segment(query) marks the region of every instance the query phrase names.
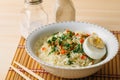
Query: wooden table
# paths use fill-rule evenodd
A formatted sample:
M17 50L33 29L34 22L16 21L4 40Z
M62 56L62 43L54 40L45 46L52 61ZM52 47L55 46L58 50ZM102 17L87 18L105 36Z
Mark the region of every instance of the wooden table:
M17 46L21 35L20 34L20 22L21 14L20 12L24 6L23 6L24 1L22 0L1 0L0 5L0 60L1 58L0 63L1 63L0 68L0 79L3 80L5 79L6 74L11 62L15 52ZM102 26L107 28L107 29L120 31L120 4L119 6L120 0L85 0L73 0L76 10L76 20L79 21L84 21L94 23ZM47 13L49 12L49 23L53 23L55 19L54 17L55 7L55 0L44 0L43 6Z

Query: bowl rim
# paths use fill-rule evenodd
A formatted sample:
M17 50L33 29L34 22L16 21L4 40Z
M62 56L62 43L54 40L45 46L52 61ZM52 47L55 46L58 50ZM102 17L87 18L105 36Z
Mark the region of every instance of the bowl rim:
M117 39L114 35L113 33L112 33L107 29L103 27L96 24L91 23L87 22L77 21L65 21L63 22L59 22L45 25L38 28L31 32L26 39L25 47L25 51L26 50L28 55L30 55L30 57L31 57L36 61L41 64L41 67L43 65L48 66L54 68L61 69L72 70L87 69L93 68L96 67L101 66L107 63L111 60L117 55L119 48L119 43ZM114 55L112 57L105 61L104 60L96 64L90 65L91 66L79 67L64 67L50 64L44 61L43 61L35 55L34 54L30 49L28 45L29 38L31 37L31 34L35 34L33 33L37 31L37 30L46 28L50 26L50 25L59 24L65 24L66 23L82 23L86 24L93 25L93 27L101 28L102 29L106 31L107 33L108 31L110 35L111 33L111 37L112 35L116 43L116 50L114 51Z

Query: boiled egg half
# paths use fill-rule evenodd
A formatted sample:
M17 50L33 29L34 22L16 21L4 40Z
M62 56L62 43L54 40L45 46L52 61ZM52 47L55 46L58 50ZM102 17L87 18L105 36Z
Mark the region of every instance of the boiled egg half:
M106 48L105 44L101 38L100 37L99 38L97 34L93 33L93 34L86 38L83 44L83 48L86 55L91 58L94 59L100 59L104 57L106 53Z

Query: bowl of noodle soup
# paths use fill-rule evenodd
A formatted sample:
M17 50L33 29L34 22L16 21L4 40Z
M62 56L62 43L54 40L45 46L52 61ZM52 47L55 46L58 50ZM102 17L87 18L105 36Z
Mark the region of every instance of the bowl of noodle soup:
M84 22L63 22L59 23L55 23L43 26L35 30L31 33L29 35L27 39L26 38L26 43L25 47L28 54L35 60L48 72L54 75L65 78L82 78L93 74L99 70L101 69L101 67L114 58L117 53L119 46L118 47L118 42L115 36L108 30L102 27L97 25ZM86 55L82 46L82 44L86 38L93 33L96 33L103 41L105 43L106 49L106 54L104 58L100 59L92 59L88 56ZM83 39L85 39L84 40L80 40ZM79 37L77 36L80 35Z

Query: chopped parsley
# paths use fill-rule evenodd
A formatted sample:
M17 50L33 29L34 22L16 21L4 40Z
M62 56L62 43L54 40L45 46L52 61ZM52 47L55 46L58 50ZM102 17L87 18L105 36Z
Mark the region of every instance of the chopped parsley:
M93 59L89 57L88 56L89 60L93 61Z
M61 37L62 40L66 40L67 38L67 37L64 33Z
M70 31L66 33L68 34L67 35L70 37L71 37L75 34L71 31Z
M56 32L56 33L51 34L54 35L55 35L59 33L60 32Z
M58 39L59 46L60 45L62 44L62 40L60 39Z
M73 51L74 53L78 53L80 50L80 44L78 44Z
M49 52L49 55L54 52L58 51L58 50L56 46L52 46L51 48L51 52Z
M56 41L57 38L53 36L52 39L52 41Z
M66 43L65 42L64 47L66 50L69 49L70 49L70 44Z
M68 60L68 65L70 65L74 63L70 60Z
M78 44L73 51L75 53L84 53L82 44Z
M48 40L47 43L50 44L53 42L50 40Z
M83 46L83 44L81 44L80 47L80 52L83 53L84 53Z
M65 55L68 57L66 58L70 58L70 53L69 53Z
M68 33L63 33L62 35L58 35L58 32L53 34L53 37L52 35L51 40L50 38L47 42L51 47L51 52L50 50L49 54L57 52L60 52L60 50L57 50L63 48L65 50L69 52L69 53L73 51L75 53L84 53L82 44L79 44L75 42L71 39L75 38L73 37L75 33L71 31L66 32ZM69 54L66 55L69 57Z

